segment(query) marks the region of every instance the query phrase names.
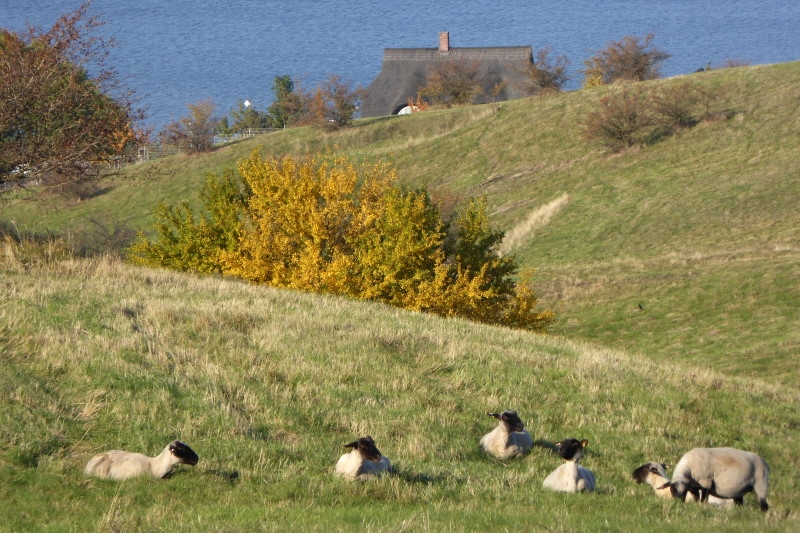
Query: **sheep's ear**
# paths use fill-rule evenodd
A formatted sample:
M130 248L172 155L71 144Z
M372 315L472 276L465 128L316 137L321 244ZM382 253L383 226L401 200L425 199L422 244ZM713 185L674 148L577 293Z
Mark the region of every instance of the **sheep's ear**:
M667 482L662 485L656 488L659 490L661 490L667 488L671 488L671 483L669 482Z
M487 415L497 419L500 419L502 414L498 413L487 412Z
M348 444L344 445L344 447L349 448L357 448L358 446L358 441L355 441Z
M589 441L586 439L582 439L580 442L581 448L585 448L588 444Z

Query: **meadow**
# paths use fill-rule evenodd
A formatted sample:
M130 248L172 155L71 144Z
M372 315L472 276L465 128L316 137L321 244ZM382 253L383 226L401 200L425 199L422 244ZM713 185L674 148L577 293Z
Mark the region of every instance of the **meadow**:
M317 152L331 147L351 157L392 161L405 185L427 187L446 203L485 193L496 225L508 233L507 249L524 267L535 267L541 306L557 311L557 323L546 336L403 311L381 305L254 286L234 280L135 268L112 256L77 258L58 249L4 243L0 260L0 501L0 529L11 531L245 530L428 531L511 529L538 531L683 531L690 528L732 531L799 530L796 439L800 432L800 368L797 363L800 332L800 62L706 72L692 80L724 89L717 116L648 147L612 154L581 140L581 120L605 88L503 103L363 121L339 133L292 129L221 148L204 156L168 158L124 169L96 197L77 203L57 197L0 203L0 219L25 232L58 232L70 238L96 227L125 226L147 231L157 201L199 203L197 194L206 172L221 172L255 149L267 154ZM673 464L694 446L730 446L758 452L771 465L770 512L763 514L749 495L743 507L725 511L706 506L656 500L651 488L633 483L631 470L650 459ZM92 454L113 448L156 454L175 437L188 442L201 457L197 467L180 467L169 480L139 479L118 483L88 478L81 471ZM584 464L598 476L598 490L590 495L553 494L541 489L541 481L560 463L552 443L571 436L590 440ZM532 454L520 460L500 462L483 455L476 443L496 425L485 412L515 408L535 438ZM369 433L396 467L393 475L363 483L347 483L332 474L344 444Z
M247 530L424 531L507 529L567 531L683 531L687 528L794 531L800 523L794 440L800 426L798 391L752 378L731 378L710 370L652 362L597 345L412 313L374 304L252 286L236 281L135 268L109 258L4 263L2 386L5 393L0 417L2 528L11 531ZM726 511L706 506L656 500L651 487L635 485L629 473L649 459L673 464L689 447L718 445L754 450L771 464L770 512L763 514L750 495L744 507ZM91 455L113 448L156 453L176 437L188 442L201 457L197 467L181 466L169 480L142 478L119 482L87 478L82 469ZM540 486L545 476L561 463L551 444L568 436L590 440L584 465L594 471L599 483L595 494L550 494ZM534 437L534 451L523 459L501 462L484 455L477 440L496 424L485 412L516 408ZM392 475L372 481L351 483L334 476L333 468L346 443L370 433L396 469Z

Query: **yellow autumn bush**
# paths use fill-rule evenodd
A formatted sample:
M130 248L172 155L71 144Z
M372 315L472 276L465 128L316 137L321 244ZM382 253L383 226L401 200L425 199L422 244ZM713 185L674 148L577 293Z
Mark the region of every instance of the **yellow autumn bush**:
M216 272L272 286L345 295L362 299L379 301L409 309L544 332L555 316L550 311L535 312L536 300L529 277L515 282L516 266L511 257L501 257L496 250L503 233L489 229L485 199L472 200L450 228L425 189L411 190L396 186L396 170L384 163L359 163L331 153L297 159L290 157L264 159L256 152L238 163L238 175L228 172L221 177L209 176L202 197L207 213L198 217L185 206L158 206L156 228L159 238L151 242L141 235L129 252L134 262L200 272Z

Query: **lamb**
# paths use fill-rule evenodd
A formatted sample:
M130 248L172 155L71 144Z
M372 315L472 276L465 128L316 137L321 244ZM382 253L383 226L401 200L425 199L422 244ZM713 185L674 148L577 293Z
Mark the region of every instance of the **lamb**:
M653 487L657 497L664 499L672 499L672 494L670 488L663 486L670 481L666 474L666 465L654 462L649 462L632 471L632 478L639 484L646 483ZM694 497L690 493L688 496Z
M658 498L669 499L673 498L672 492L669 486L664 486L670 481L666 474L666 465L655 462L649 462L642 465L632 472L632 477L638 484L646 483L653 488ZM707 501L708 504L727 508L732 506L734 500L719 498L709 495ZM693 501L697 501L699 495L689 492L686 495L686 500Z
M530 451L533 443L531 435L525 428L523 423L515 411L506 410L501 413L487 413L487 415L499 420L498 426L480 439L480 445L486 452L501 459L509 459L524 455Z
M743 495L754 490L762 511L767 511L769 507L767 500L769 467L763 458L754 453L732 448L695 448L684 454L677 464L671 481L662 485L660 488L669 488L673 497L685 501L687 493L698 492L702 502L713 496L719 498L732 499L736 505L743 505Z
M566 462L553 471L543 482L543 487L554 491L574 493L585 491L594 491L596 484L594 473L578 464L583 455L583 451L589 442L585 439L579 440L570 438L555 444L556 451Z
M97 455L90 459L85 468L86 474L109 479L122 480L142 475L149 474L157 478L163 478L169 475L176 464L196 465L199 459L197 454L186 444L176 439L167 445L160 454L152 458L139 453L116 450L112 450Z
M352 452L342 455L339 459L335 468L335 472L349 480L364 479L368 476L373 475L378 476L391 470L391 464L388 458L382 455L375 443L372 437L368 435L346 445L347 448L352 448Z

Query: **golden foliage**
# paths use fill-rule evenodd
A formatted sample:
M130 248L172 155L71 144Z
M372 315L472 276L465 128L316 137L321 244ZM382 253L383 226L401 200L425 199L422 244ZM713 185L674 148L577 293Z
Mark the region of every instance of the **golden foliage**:
M429 107L429 103L423 99L421 95L418 94L416 101L413 98L409 97L407 101L407 104L412 113L421 112L427 111Z
M605 85L602 67L597 58L590 58L584 61L585 69L583 70L584 78L583 88L588 88L597 87Z
M222 254L223 272L255 282L304 290L349 293L352 280L354 241L374 222L379 209L378 204L395 179L394 171L380 164L356 169L352 162L340 157L308 158L298 161L290 157L263 160L256 152L240 163L238 170L250 192L245 210L245 221L236 249Z
M187 207L159 207L157 230L162 239L151 244L141 237L131 250L135 262L203 272L216 272L278 287L347 295L362 299L379 301L409 309L534 330L543 331L553 313L543 315L532 312L536 302L531 286L518 287L511 278L517 269L512 259L499 256L496 249L504 234L489 229L485 199L473 200L456 221L456 228L448 228L426 190L408 190L395 186L396 170L385 164L357 164L346 158L330 154L296 160L291 157L263 159L256 151L237 165L241 183L236 184L231 173L219 179L210 176L202 197L210 216L197 220Z
M110 132L110 136L109 145L114 152L115 153L121 153L126 146L131 142L135 140L136 136L135 132L131 126L129 121L124 127Z

